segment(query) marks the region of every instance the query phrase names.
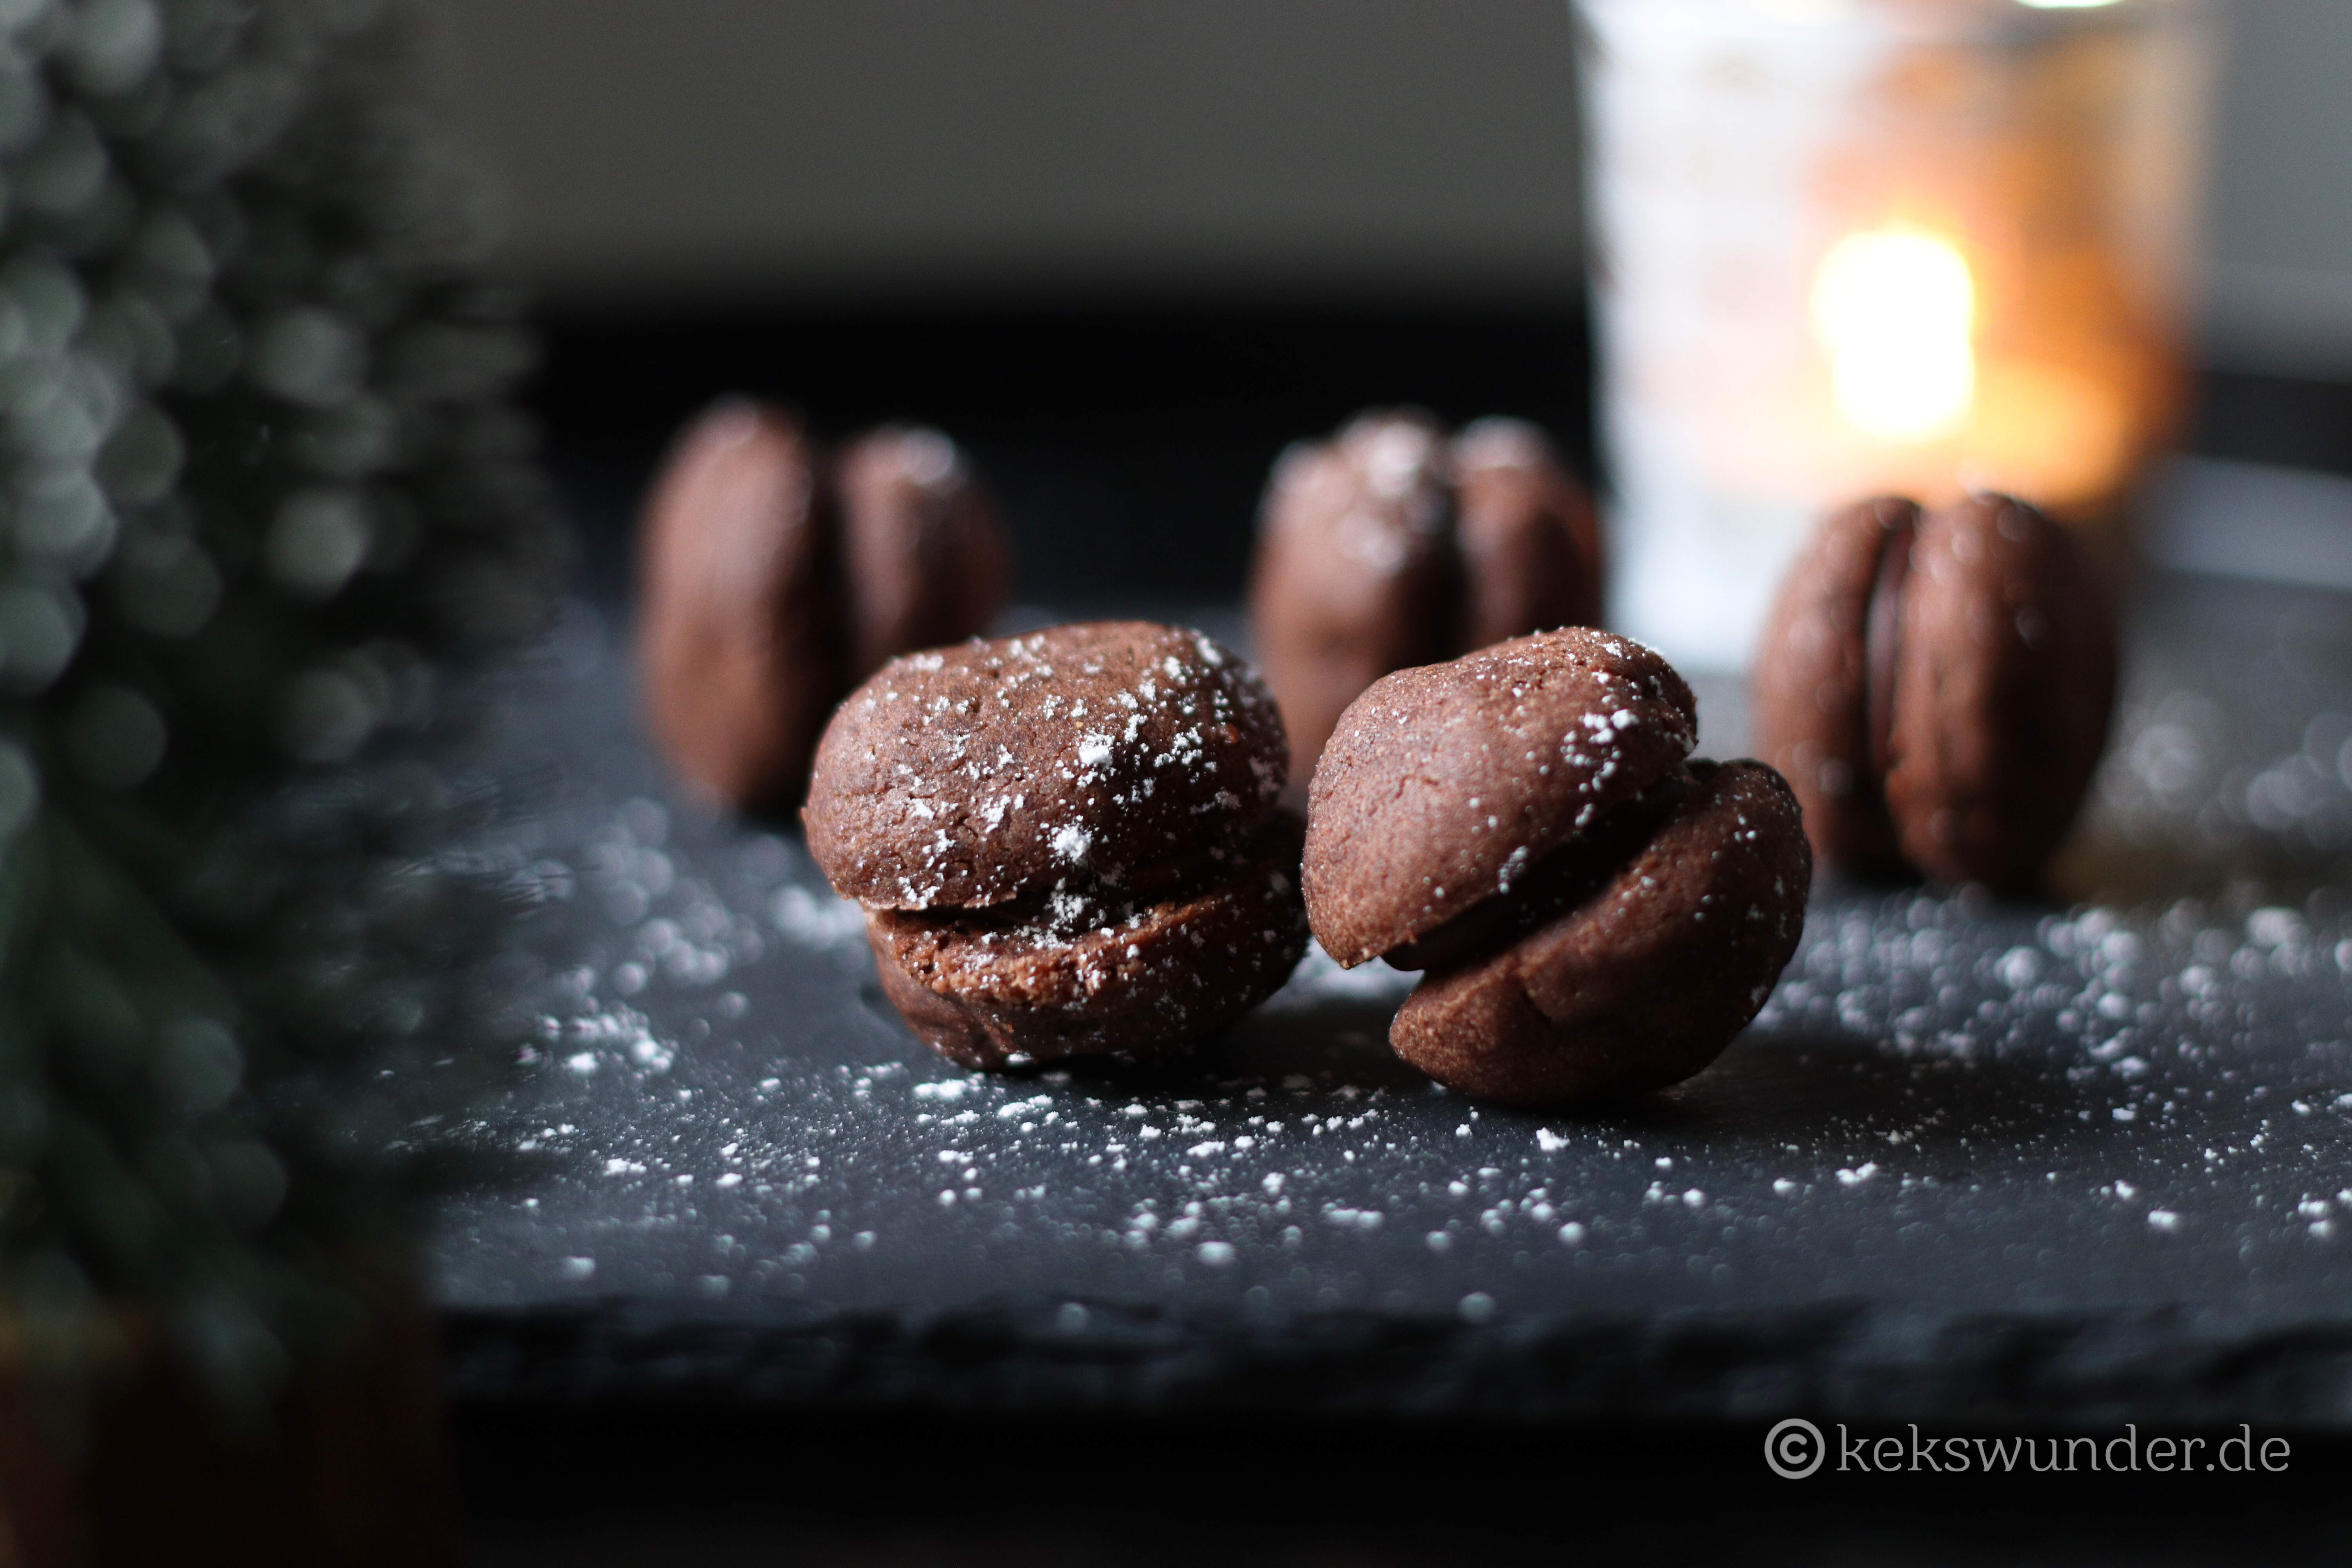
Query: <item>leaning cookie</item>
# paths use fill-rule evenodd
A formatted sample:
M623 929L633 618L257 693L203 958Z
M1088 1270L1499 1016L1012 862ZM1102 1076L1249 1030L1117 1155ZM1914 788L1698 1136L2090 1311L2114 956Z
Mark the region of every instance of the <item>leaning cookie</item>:
M1142 623L1100 622L894 659L844 702L820 744L804 819L811 853L837 892L862 902L886 994L919 1035L949 1058L975 1068L1018 1066L1077 1056L1170 1057L1223 1027L1281 986L1306 945L1297 878L1300 825L1279 806L1287 752L1279 712L1253 669L1200 634Z
M948 437L934 431L887 426L852 442L835 458L820 448L790 413L732 399L705 413L680 436L649 496L642 531L637 642L646 722L672 766L692 789L740 811L782 812L801 800L815 741L835 705L852 684L894 654L961 639L985 629L1005 600L1009 560L1004 531L992 504Z
M1430 972L1392 1024L1391 1042L1402 1058L1453 1088L1506 1103L1545 1104L1636 1093L1681 1080L1708 1065L1756 1014L1800 938L1811 860L1796 804L1780 775L1759 763L1689 763L1696 715L1687 684L1651 649L1608 634L1576 628L1516 639L1442 665L1398 672L1375 684L1342 716L1312 781L1304 893L1315 935L1342 965L1383 957L1396 966Z
M1784 583L1759 649L1751 698L1759 752L1789 773L1822 860L1853 872L2031 889L2072 823L2104 750L2116 681L2115 621L2100 584L2063 529L2029 505L2007 497L1981 494L1929 512L1898 498L1863 503L1827 519Z

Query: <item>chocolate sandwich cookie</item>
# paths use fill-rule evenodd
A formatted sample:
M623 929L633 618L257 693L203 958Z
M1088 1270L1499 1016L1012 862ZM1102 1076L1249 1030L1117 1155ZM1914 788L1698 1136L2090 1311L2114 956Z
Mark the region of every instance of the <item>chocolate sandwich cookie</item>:
M1518 420L1482 419L1451 438L1423 414L1364 414L1325 444L1296 446L1277 464L1265 500L1249 599L1253 637L1291 733L1294 778L1305 780L1340 712L1372 681L1391 670L1440 660L1524 632L1598 620L1601 578L1599 535L1590 498L1561 467L1540 432Z
M854 683L894 654L961 639L984 630L1003 605L1010 561L1002 521L950 440L935 431L891 427L866 435L828 458L790 413L745 402L726 402L705 413L681 436L649 496L642 534L638 639L646 720L672 765L694 786L740 810L781 812L802 798L813 747L835 704Z
M1651 649L1606 633L1573 628L1515 639L1444 664L1395 672L1377 682L1343 714L1313 778L1304 862L1305 901L1316 937L1346 967L1381 957L1400 967L1430 971L1391 1027L1399 1055L1451 1088L1507 1103L1539 1104L1633 1093L1678 1081L1709 1064L1759 1009L1800 939L1811 862L1796 804L1784 781L1760 763L1688 763L1696 737L1696 704L1684 680Z
M1751 694L1759 751L1786 773L1803 806L1809 833L1822 861L1865 875L1922 875L1943 883L1979 882L2007 890L2032 888L2075 816L2105 743L2116 679L2116 631L2105 595L2067 532L2033 508L2008 497L1982 494L1930 512L1899 498L1864 502L1828 518L1784 582L1759 649Z
M1167 1056L1223 1027L1281 985L1303 950L1307 934L1297 882L1299 823L1278 805L1286 776L1283 721L1264 684L1243 660L1200 634L1146 623L1094 623L899 658L887 665L842 704L820 744L804 819L811 853L837 892L863 903L886 992L917 1033L950 1058L976 1068L1017 1065L1079 1055Z

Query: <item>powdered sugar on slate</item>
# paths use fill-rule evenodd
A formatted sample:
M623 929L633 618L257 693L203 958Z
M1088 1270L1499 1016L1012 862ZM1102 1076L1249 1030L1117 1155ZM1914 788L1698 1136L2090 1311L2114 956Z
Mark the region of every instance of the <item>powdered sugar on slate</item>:
M1905 1231L1929 1251L1994 1259L2020 1202L2083 1215L2068 1271L2129 1267L2145 1247L2273 1255L2335 1245L2352 1136L2352 1050L2338 1034L2306 1050L2294 1010L2315 980L2352 996L2352 932L2342 915L2266 905L2238 914L2187 904L2136 918L2096 909L2038 917L1969 900L1902 894L1828 901L1744 1048L1653 1108L1538 1118L1494 1112L1432 1089L1390 1064L1379 1034L1411 977L1309 955L1289 987L1192 1076L1174 1083L1054 1071L1032 1079L946 1075L872 1010L827 1025L829 1047L757 1015L724 1022L692 989L656 988L644 1012L583 995L560 1035L595 1042L599 1070L581 1076L551 1050L545 1087L495 1135L579 1173L537 1182L530 1225L557 1229L543 1256L600 1259L590 1289L640 1289L653 1258L681 1281L720 1272L741 1292L854 1304L964 1278L961 1237L1061 1258L1100 1290L1248 1293L1297 1309L1424 1300L1434 1311L1475 1289L1507 1313L1592 1269L1671 1268L1675 1300L1771 1286L1792 1266L1785 1229L1801 1215L1812 1255ZM677 1040L667 1072L633 1060L639 1037ZM817 1052L860 1039L887 1053L829 1066ZM921 1206L900 1203L908 1173L920 1170ZM724 1039L765 1043L699 1063ZM1411 1240L1412 1264L1380 1247L1391 1235ZM688 1277L678 1247L714 1248ZM595 1108L609 1094L631 1102L622 1115ZM546 1289L572 1285L552 1262Z
M445 1206L435 1243L444 1301L499 1308L608 1296L708 1310L710 1278L730 1280L726 1311L917 1310L1042 1299L1046 1327L1084 1339L1124 1300L1279 1313L1343 1307L1456 1321L1461 1301L1480 1293L1503 1324L1531 1311L1885 1300L1980 1312L2158 1300L2304 1321L2351 1300L2352 929L2340 897L2263 894L2051 912L1961 898L1832 891L1815 904L1802 948L1744 1044L1685 1088L1641 1107L1536 1118L1486 1110L1419 1083L1387 1058L1385 1018L1410 977L1309 956L1284 994L1185 1075L967 1077L935 1061L869 998L862 942L817 943L772 912L786 888L820 896L792 840L683 819L674 831L653 801L607 797L582 826L532 844L555 921L550 1032L509 1100L452 1135L499 1156L501 1175ZM2251 779L2331 752L2326 733L2197 774L2245 798ZM667 1071L635 1059L641 1037L671 1053Z

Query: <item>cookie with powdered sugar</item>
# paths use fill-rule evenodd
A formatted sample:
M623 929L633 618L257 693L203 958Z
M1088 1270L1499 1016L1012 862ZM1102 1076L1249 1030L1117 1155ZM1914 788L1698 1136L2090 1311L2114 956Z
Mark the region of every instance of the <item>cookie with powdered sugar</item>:
M1283 984L1307 936L1297 883L1301 824L1278 804L1286 778L1286 742L1276 704L1250 667L1205 636L1175 627L1126 621L1079 625L900 658L885 667L842 706L822 741L804 819L811 853L838 892L864 903L885 992L919 1036L951 1058L973 1067L1015 1066L1077 1055L1163 1058L1223 1027Z
M1596 626L1601 623L1603 556L1597 511L1590 493L1563 466L1548 438L1536 426L1517 419L1489 416L1465 426L1450 443L1465 595L1456 651L1475 650L1530 632L1567 626Z
M1339 715L1363 689L1390 670L1441 659L1454 652L1461 594L1450 469L1444 435L1426 416L1405 411L1361 416L1328 443L1295 445L1278 460L1265 497L1250 591L1251 627L1257 655L1279 696L1292 744L1293 773L1304 780Z
M1272 814L1287 774L1282 718L1254 669L1230 651L1198 632L1139 622L1075 624L1017 637L974 642L893 660L848 697L822 738L804 818L811 852L838 891L874 909L983 908L1085 881L1121 886L1168 880L1204 847L1227 843Z
M867 433L842 448L834 468L843 524L843 553L848 593L848 667L854 678L870 673L898 653L955 643L983 632L1006 600L1011 565L1007 538L992 500L953 441L935 429L891 425Z
M1607 633L1573 629L1516 639L1446 664L1398 672L1376 683L1344 713L1313 777L1304 860L1305 900L1315 936L1343 966L1379 959L1429 973L1391 1023L1391 1044L1403 1059L1459 1091L1512 1104L1546 1104L1639 1092L1677 1081L1710 1063L1756 1013L1800 938L1811 864L1797 805L1784 780L1763 763L1686 762L1696 739L1695 703L1685 682L1652 649Z
M1355 965L1422 938L1528 878L1548 856L1682 763L1696 741L1696 702L1685 682L1661 656L1631 639L1586 627L1517 638L1446 663L1399 671L1378 681L1346 710L1312 778L1305 868L1306 898L1318 940L1341 964Z

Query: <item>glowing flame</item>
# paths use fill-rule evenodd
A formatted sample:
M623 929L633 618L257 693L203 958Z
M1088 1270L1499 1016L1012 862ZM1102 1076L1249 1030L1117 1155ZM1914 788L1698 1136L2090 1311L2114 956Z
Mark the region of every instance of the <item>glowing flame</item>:
M1832 354L1833 395L1840 411L1859 431L1882 439L1917 445L1949 433L1968 418L1975 395L1976 367L1971 341L1975 303L1973 280L1965 258L1948 241L1915 232L1891 230L1850 236L1830 249L1816 273L1811 303L1816 330Z

